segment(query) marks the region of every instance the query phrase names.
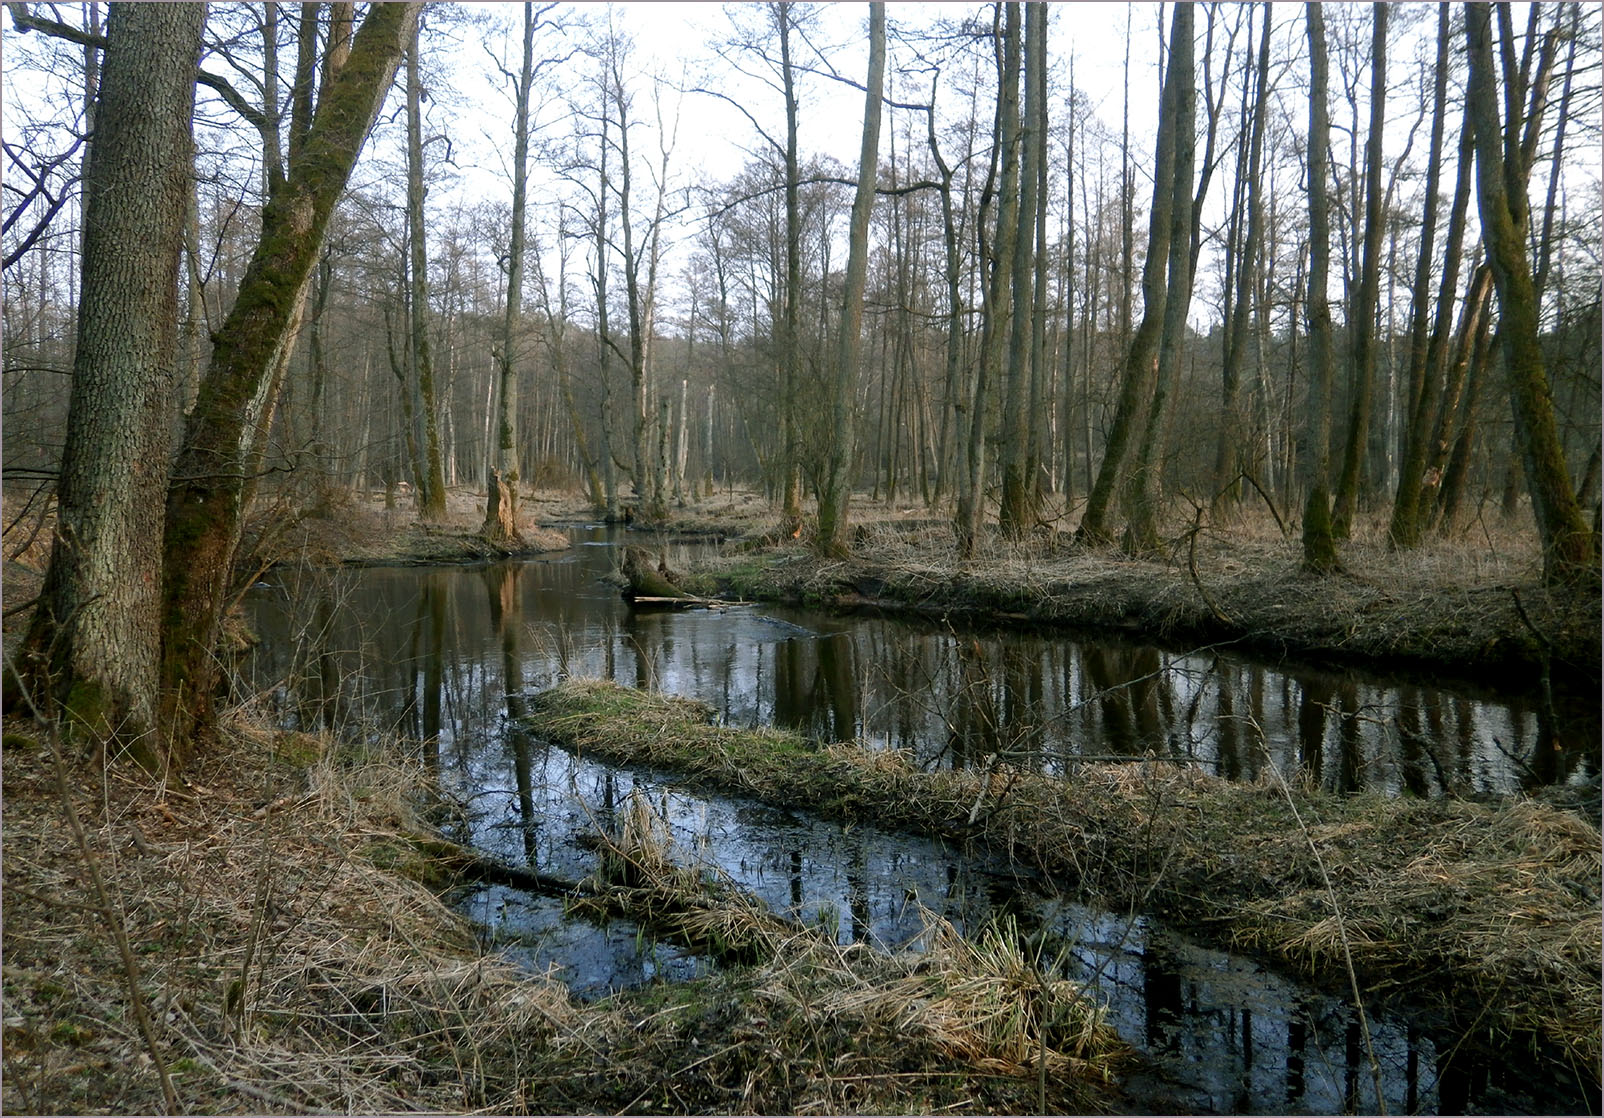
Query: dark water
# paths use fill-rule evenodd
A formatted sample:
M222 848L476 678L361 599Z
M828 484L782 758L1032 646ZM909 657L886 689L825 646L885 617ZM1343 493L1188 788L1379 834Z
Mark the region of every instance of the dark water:
M1136 1097L1152 1112L1328 1113L1379 1109L1357 1016L1348 1002L1190 941L1141 917L1102 913L1047 896L1003 867L924 839L831 823L737 798L692 795L661 775L584 761L515 729L521 696L567 676L599 676L703 698L734 724L781 722L827 738L858 736L912 750L929 765L966 765L1001 747L1026 754L1048 772L1069 774L1079 757L1163 755L1190 758L1224 775L1251 780L1270 763L1338 789L1506 792L1547 779L1585 779L1597 745L1538 750L1538 714L1524 698L1458 694L1313 672L1280 673L1217 650L1179 652L755 607L709 612L631 613L599 578L612 566L613 548L602 530L581 530L575 551L555 560L467 567L281 572L247 598L262 643L247 667L249 680L289 723L357 736L398 732L415 739L447 788L468 806L462 839L550 874L579 879L595 867L584 836L606 826L631 795L642 794L669 823L680 848L786 913L889 948L917 942L931 913L969 930L1006 914L1098 992L1121 1035L1153 1059ZM1368 1020L1386 1112L1596 1112L1598 1099L1554 1068L1460 1045L1403 1010ZM646 940L624 921L601 928L563 917L559 901L499 887L476 890L461 902L494 942L541 970L552 965L581 997L700 972L706 960ZM671 566L692 558L687 547L669 547Z

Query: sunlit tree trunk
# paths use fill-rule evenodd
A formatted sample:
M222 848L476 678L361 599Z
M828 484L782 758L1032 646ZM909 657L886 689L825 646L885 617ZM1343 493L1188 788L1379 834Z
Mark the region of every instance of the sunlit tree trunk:
M832 401L831 443L827 451L825 479L819 495L816 547L828 554L840 554L846 551L846 524L850 501L856 430L854 410L862 343L863 294L866 286L869 223L874 200L885 64L885 4L878 0L870 5L870 55L858 178L849 231L849 251L844 287L842 316Z

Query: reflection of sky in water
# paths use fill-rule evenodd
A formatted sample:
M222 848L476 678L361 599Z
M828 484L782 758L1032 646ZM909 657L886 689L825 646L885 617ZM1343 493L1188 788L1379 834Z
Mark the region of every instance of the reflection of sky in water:
M629 611L600 576L611 564L613 548L587 545L554 560L483 567L401 568L275 574L277 586L250 595L252 622L265 640L247 668L251 681L274 692L290 718L438 738L448 750L459 735L475 736L502 711L507 678L517 690L538 690L567 675L603 677L701 698L734 725L795 725L820 738L862 737L909 750L926 763L957 766L974 763L998 748L1023 751L1049 772L1071 772L1076 758L1157 755L1188 759L1229 778L1255 779L1269 756L1284 773L1307 769L1329 790L1367 788L1412 794L1504 792L1597 768L1598 707L1591 699L1562 709L1563 753L1539 747L1538 715L1523 698L1499 701L1309 670L1279 672L1216 650L1186 653L1036 634L956 631L904 620L835 617L777 607L739 607L723 611ZM669 547L670 566L684 566L693 548Z

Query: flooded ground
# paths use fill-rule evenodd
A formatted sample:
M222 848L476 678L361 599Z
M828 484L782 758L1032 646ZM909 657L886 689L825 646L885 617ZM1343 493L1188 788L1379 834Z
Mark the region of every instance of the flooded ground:
M1216 650L1172 651L754 607L718 611L631 613L599 578L612 566L611 538L600 530L581 533L581 546L559 560L449 568L382 568L275 575L248 600L262 642L249 668L253 682L280 704L285 721L357 735L398 730L418 740L443 782L469 806L461 839L552 875L578 879L595 867L585 836L608 827L612 813L637 790L670 822L680 847L785 913L891 949L917 941L929 912L970 930L1007 916L1069 974L1091 985L1126 1040L1150 1058L1136 1086L1148 1109L1188 1112L1587 1112L1598 1102L1556 1068L1451 1044L1403 1008L1371 1015L1367 1035L1348 1001L1195 943L1143 917L1088 910L993 862L924 839L835 824L735 798L691 794L659 776L580 759L514 729L521 696L568 674L601 676L707 700L732 724L788 723L829 739L855 735L910 750L926 764L961 766L1002 747L1069 778L1079 758L1153 754L1190 758L1225 776L1252 778L1270 763L1338 789L1368 787L1404 794L1513 791L1547 779L1586 778L1597 740L1540 751L1538 717L1525 697L1456 694L1346 675L1275 671ZM580 996L697 973L707 961L649 941L623 921L602 928L563 917L559 900L497 887L474 890L460 901L491 938L540 969L555 965Z

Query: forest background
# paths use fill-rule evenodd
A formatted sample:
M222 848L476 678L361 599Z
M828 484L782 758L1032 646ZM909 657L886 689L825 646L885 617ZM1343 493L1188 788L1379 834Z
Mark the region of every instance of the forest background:
M1250 502L1303 524L1310 567L1331 569L1345 536L1380 531L1400 550L1464 531L1490 509L1535 525L1550 581L1596 576L1600 450L1600 16L1592 5L895 6L877 34L859 7L777 3L698 8L699 35L661 33L658 17L625 5L430 5L372 33L373 76L342 68L380 10L341 5L212 5L197 45L201 76L185 126L173 329L151 406L166 431L166 581L153 632L197 632L195 652L151 649L171 707L213 640L246 509L268 496L299 510L333 510L352 492L409 490L423 520L440 517L447 489L508 490L515 533L518 493L531 487L580 488L608 518L659 519L672 503L740 484L761 489L789 533L803 529L806 495L825 513L851 496L949 514L963 551L994 528L1012 539L1054 528L1142 553L1204 513L1225 526ZM46 494L74 469L68 406L84 382L82 304L89 286L83 196L92 124L134 113L106 90L101 45L116 42L104 5L13 6L5 56L5 474L8 490ZM241 362L229 324L274 235L274 199L312 185L329 211L299 237L310 264L247 387L250 401L220 435L208 389ZM372 135L326 111L342 80L373 85ZM872 44L883 52L882 118L853 164ZM296 158L331 140L353 160L349 182L298 177ZM202 564L184 511L237 504ZM849 219L860 170L875 190L860 237ZM71 642L34 634L58 674L72 661ZM812 531L823 550L845 547L834 512ZM60 584L45 624L79 625ZM227 452L234 481L196 463Z

